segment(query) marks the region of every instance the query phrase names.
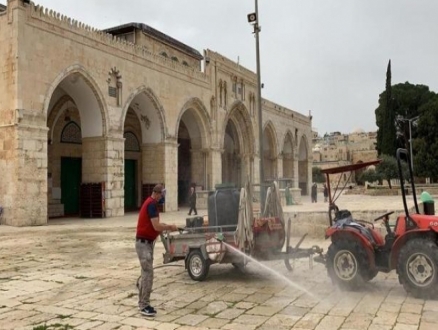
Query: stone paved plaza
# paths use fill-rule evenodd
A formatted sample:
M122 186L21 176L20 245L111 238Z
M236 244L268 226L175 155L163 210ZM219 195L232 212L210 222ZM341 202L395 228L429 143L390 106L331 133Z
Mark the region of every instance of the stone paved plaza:
M311 293L307 295L284 280L265 271L254 263L250 263L243 275L230 265L213 265L205 282L193 282L180 262L173 267L157 267L152 301L159 314L152 320L142 317L137 310L137 291L135 283L139 273L139 266L134 247L136 213L124 217L98 220L66 219L50 221L49 226L28 228L0 227L0 329L45 329L44 324L49 329L154 329L161 330L230 329L305 329L328 330L336 329L405 330L434 330L438 328L438 301L424 301L407 296L394 273L380 274L359 292L342 292L333 287L323 265L317 264L310 271L308 261L304 259L296 262L294 271L290 274L281 262L270 262L264 263ZM163 221L183 224L187 210L163 214ZM369 198L365 201L388 208L401 202L398 198ZM155 266L161 266L163 249L161 242L157 242L155 253ZM306 239L306 246L320 244L326 250L328 243L321 239ZM313 206L305 203L296 209L324 208L323 202ZM357 200L350 196L342 196L343 202L347 204ZM298 239L293 238L292 245Z

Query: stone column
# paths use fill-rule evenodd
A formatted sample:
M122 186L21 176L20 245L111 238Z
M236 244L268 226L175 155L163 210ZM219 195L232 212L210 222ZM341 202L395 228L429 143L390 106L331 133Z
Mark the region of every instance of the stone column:
M1 175L0 194L0 205L5 209L1 223L13 226L26 226L43 225L47 224L47 208L48 204L47 195L47 135L48 129L42 126L26 124L19 124L22 115L18 115L16 124L4 125L0 127L0 171Z
M164 182L165 176L164 177L165 169L165 147L164 143L156 143L154 144L143 144L141 148L142 150L142 184L155 184L159 183Z
M299 161L297 155L294 156L293 165L293 174L294 172L293 179L293 188L299 188Z
M82 183L99 183L103 182L105 185L104 198L105 196L105 209L106 217L123 216L124 213L124 138L120 137L91 137L91 138L82 138Z
M309 155L307 161L307 185L308 195L310 195L311 191L311 186L313 181L312 174L312 168L313 160L312 155Z
M178 146L176 139L168 139L164 144L164 167L163 178L162 182L164 182L166 187L166 212L171 211L178 211Z
M278 178L282 178L284 177L283 172L284 174L283 165L283 156L281 153L277 158L276 162L277 164L277 173L276 177Z
M215 187L215 185L222 183L222 161L223 149L215 148L211 148L209 153L208 166L208 170L207 175L209 178L209 187L212 191Z
M178 208L178 170L177 166L178 162L178 147L176 139L167 139L165 143L145 144L142 145L142 184L155 184L164 183L166 188L166 211L176 211Z
M294 172L293 181L293 187L289 190L291 190L292 197L294 202L300 204L301 202L301 190L299 187L299 163L298 156L299 155L295 154L293 160L293 174Z
M202 185L205 189L206 184L204 178L205 180L205 155L202 149L192 149L191 152L191 174L192 182L194 182L198 185Z

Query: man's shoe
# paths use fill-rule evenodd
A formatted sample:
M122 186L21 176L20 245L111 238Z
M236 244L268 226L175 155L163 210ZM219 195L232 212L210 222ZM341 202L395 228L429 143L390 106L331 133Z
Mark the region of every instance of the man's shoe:
M140 313L145 316L149 317L153 317L157 314L156 310L152 307L151 306L147 306L141 310Z

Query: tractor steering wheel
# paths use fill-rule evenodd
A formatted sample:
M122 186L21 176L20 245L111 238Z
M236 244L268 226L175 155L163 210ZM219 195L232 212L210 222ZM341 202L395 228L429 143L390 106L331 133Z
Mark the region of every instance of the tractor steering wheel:
M388 212L374 219L374 221L377 221L385 218L394 213L394 211L390 211L392 212Z

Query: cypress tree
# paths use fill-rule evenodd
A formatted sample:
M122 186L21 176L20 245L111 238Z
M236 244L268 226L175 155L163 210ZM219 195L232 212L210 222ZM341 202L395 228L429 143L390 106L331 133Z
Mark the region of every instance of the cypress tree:
M391 80L392 76L391 71L391 60L389 60L386 75L386 91L385 89L386 97L386 102L384 111L385 111L384 115L382 128L381 135L381 147L380 154L384 154L392 156L395 156L396 148L396 132L395 117L393 100L392 93L392 89Z

